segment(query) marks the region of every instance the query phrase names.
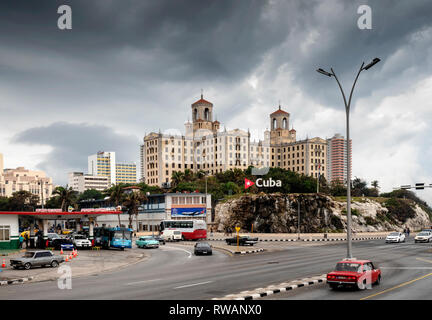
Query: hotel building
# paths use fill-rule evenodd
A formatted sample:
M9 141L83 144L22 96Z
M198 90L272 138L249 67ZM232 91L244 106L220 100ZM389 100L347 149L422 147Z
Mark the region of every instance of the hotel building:
M251 141L250 132L239 129L230 130L220 129L220 124L217 120L213 122L213 104L204 99L202 95L200 99L191 105L192 121L185 122L185 135L173 135L153 132L145 136L140 147L141 165L141 180L150 185L169 186L173 172L189 169L194 172L202 170L211 175L231 169L238 168L244 170L251 165L255 167L280 167L306 175L316 177L320 174L326 176L326 167L327 141L318 137L304 140L296 140L296 132L293 128L289 130L289 122L290 114L280 108L270 115L270 130L265 131L263 140Z

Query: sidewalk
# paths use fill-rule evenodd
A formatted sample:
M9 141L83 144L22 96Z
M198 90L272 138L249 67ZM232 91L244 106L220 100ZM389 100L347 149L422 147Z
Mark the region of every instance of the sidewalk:
M72 277L86 276L119 269L143 260L150 256L141 250L129 249L121 251L113 249L109 250L82 250L78 252L78 257L74 258L69 262L60 263L60 267L66 265L71 267ZM58 273L59 268L43 267L35 267L29 270L13 269L10 265L10 259L22 255L22 253L18 253L5 257L1 257L6 259L6 267L0 273L0 281L28 278L32 278L31 282L45 281L50 280L56 280L62 274ZM64 251L64 257L71 251ZM54 251L54 254L59 255L60 251Z

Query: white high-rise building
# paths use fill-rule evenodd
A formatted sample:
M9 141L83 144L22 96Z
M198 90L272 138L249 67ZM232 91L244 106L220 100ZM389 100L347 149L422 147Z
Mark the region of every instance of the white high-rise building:
M88 156L88 174L96 176L104 176L109 178L109 185L116 184L116 159L115 152L105 152L101 151L96 154Z

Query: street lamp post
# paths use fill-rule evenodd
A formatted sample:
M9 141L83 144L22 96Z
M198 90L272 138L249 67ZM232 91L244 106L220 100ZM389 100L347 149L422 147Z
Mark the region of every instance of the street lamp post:
M353 91L355 87L357 81L360 74L363 70L367 70L380 61L380 58L374 58L372 62L365 66L363 61L352 86L348 101L347 103L345 94L341 85L332 67L330 73L320 68L316 70L318 72L329 77L333 76L335 79L338 85L342 95L345 107L346 113L346 136L347 134L346 142L347 146L346 150L347 158L347 258L352 259L352 240L351 236L352 232L351 227L351 177L350 154L350 146L349 123L349 114Z

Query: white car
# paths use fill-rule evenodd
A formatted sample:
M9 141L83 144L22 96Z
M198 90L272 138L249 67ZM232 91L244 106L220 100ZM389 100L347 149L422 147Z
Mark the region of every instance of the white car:
M421 231L421 232L417 234L414 240L415 240L415 243L420 242L431 242L432 240L432 233L427 231Z
M182 240L182 233L180 232L182 231L165 229L165 230L162 231L160 236L166 241L178 241Z
M71 240L72 240L76 248L90 248L91 246L91 242L83 235L79 234L75 234L71 236Z
M403 242L405 242L405 234L401 232L391 232L386 238L386 243L394 242L398 243Z

